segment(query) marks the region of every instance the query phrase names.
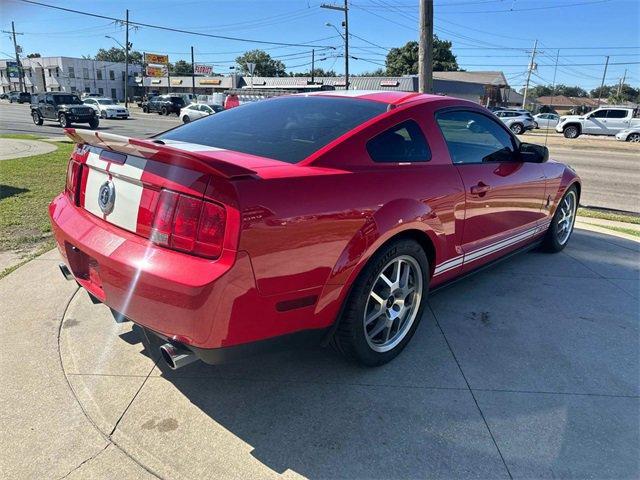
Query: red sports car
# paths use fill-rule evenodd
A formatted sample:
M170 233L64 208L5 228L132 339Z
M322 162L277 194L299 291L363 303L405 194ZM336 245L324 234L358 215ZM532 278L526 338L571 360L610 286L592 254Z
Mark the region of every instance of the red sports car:
M161 353L173 369L199 359L209 363L298 340L331 343L343 354L366 365L380 365L394 358L411 340L425 308L428 291L508 255L541 243L549 251L563 250L570 237L582 186L573 169L549 159L546 147L520 142L495 116L475 103L448 97L401 92L349 91L287 96L244 105L143 140L91 131L66 129L77 144L69 162L66 188L49 206L56 241L65 260L60 269L87 290L94 301L106 303L119 319L127 318L161 341Z

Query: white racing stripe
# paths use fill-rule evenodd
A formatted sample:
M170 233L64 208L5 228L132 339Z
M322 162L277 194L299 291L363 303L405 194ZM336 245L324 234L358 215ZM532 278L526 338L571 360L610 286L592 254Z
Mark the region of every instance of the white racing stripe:
M482 258L495 253L534 236L548 228L551 222L551 219L537 226L520 233L486 246L480 248L460 256L448 260L436 266L434 276L440 275L461 266L462 265Z

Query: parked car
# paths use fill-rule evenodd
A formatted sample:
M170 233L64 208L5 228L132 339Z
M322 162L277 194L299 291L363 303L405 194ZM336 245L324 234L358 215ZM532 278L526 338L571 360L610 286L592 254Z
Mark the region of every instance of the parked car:
M99 120L93 108L83 104L79 97L74 94L67 93L47 92L49 93L33 95L30 109L33 122L37 125L42 125L45 119L56 120L63 127L68 128L74 123L88 123L91 129L96 129L99 125Z
M70 157L66 189L50 203L49 211L54 235L65 261L60 267L66 278L76 280L97 301L108 305L118 318L131 320L159 343L161 354L172 369L200 359L211 364L294 340L333 342L339 351L365 365L380 365L393 359L410 341L426 308L428 292L505 256L541 243L548 251L560 252L570 239L581 190L580 180L571 168L549 159L547 147L524 143L487 110L470 101L447 97L396 92L346 92L286 96L248 104L181 126L147 140L72 129L66 134L78 144Z
M557 133L563 133L566 138L574 139L583 134L614 136L622 130L635 127L640 125L640 119L634 117L635 108L629 107L623 107L610 106L599 108L584 115L577 115L561 116L556 128Z
M503 110L494 112L495 116L499 118L514 134L522 134L527 131L535 128L535 123L531 114L527 112L526 114L511 110Z
M559 115L551 113L542 113L533 116L534 121L535 125L534 128L539 128L546 129L555 128L559 121L560 117Z
M101 98L104 96L97 93L96 93L85 92L81 94L81 98L83 99L92 97L97 98Z
M634 127L622 130L615 135L615 139L622 141L626 141L634 143L640 143L640 126Z
M143 111L146 113L152 113L156 112L162 115L168 115L172 113L179 115L181 110L187 103L182 95L176 95L170 94L168 95L162 95L151 98L146 104L143 104Z
M115 118L126 119L130 116L128 109L120 105L109 98L92 98L94 97L84 99L84 104L89 106L94 109L100 118Z
M10 92L8 95L9 102L12 103L16 102L21 104L26 103L30 103L31 101L31 94L27 92Z
M223 110L223 108L218 106L211 106L204 104L193 103L181 109L179 116L184 123L188 123L193 120L211 115Z
M9 94L7 93L0 93L0 99L8 99Z

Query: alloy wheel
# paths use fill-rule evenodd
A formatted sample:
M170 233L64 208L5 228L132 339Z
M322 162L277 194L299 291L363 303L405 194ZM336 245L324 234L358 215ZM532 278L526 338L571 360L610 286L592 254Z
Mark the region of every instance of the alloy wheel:
M560 245L564 245L568 240L573 228L575 220L575 214L577 206L577 198L574 191L569 191L567 195L562 200L558 208L559 211L556 217L556 231L557 239Z
M400 343L410 329L417 315L423 292L422 271L420 265L412 256L403 255L393 259L380 271L371 288L366 304L363 317L365 336L370 348L378 352L386 352L392 349Z
M640 143L640 133L633 133L629 135L628 140L629 142L636 143Z

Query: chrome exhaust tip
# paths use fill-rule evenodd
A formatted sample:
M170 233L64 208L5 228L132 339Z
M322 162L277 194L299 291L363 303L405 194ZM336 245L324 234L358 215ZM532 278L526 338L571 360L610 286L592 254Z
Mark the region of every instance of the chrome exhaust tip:
M74 276L70 270L64 263L59 263L59 268L62 274L66 280L71 281L69 280L74 280Z
M185 348L177 346L171 343L166 343L159 347L161 355L166 364L173 370L183 367L198 360L195 354L189 350Z

